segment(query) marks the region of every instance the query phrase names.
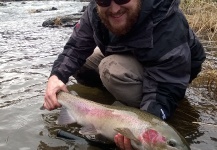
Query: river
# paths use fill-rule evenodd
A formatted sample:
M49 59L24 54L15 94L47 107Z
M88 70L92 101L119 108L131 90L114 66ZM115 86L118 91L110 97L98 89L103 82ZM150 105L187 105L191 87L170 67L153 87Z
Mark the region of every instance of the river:
M63 47L72 32L72 28L48 28L42 27L42 23L48 18L75 13L79 12L86 3L71 1L26 1L25 3L19 2L5 2L6 6L0 6L0 150L36 150L34 149L42 150L97 150L102 148L88 144L87 142L71 141L56 137L56 134L59 129L70 131L77 131L80 127L75 125L64 127L57 125L56 122L59 110L49 111L39 109L43 103L44 90L46 86L46 81L49 76L53 61L57 58L57 56L63 49ZM216 111L217 102L203 97L200 91L193 88L189 88L186 94L186 99L180 105L175 115L170 122L186 139L193 150L217 150L217 127L212 124L217 124L217 109ZM100 101L100 99L111 99L110 95L105 91L95 88L91 88L76 84L71 83L71 88L75 90L80 96ZM30 13L36 9L47 9L55 6L58 10L48 11L43 11L40 13ZM106 100L102 101L106 104Z

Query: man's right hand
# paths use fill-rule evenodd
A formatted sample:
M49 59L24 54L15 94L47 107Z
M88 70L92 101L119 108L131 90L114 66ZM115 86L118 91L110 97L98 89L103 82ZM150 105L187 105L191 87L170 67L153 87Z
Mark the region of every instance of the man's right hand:
M46 91L45 92L44 103L43 105L45 109L50 110L57 109L55 108L61 107L60 103L58 103L56 95L57 93L58 92L62 90L63 91L68 92L66 85L60 80L59 80L57 76L53 75L49 78L49 79L47 83Z

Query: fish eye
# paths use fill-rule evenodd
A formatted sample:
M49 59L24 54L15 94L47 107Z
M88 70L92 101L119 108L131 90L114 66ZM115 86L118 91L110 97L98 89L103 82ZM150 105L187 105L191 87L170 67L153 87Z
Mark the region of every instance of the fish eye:
M167 143L168 143L168 145L172 147L176 147L177 144L175 140L174 139L170 139Z

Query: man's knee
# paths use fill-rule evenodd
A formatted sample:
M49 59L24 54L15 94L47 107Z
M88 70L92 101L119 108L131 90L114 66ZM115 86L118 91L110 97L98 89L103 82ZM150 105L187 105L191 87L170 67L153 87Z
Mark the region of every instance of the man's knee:
M119 82L130 82L134 83L137 81L141 82L143 79L143 75L142 77L143 71L142 65L132 56L130 55L111 55L107 57L106 57L100 62L99 67L99 71L100 77L107 79L111 79L115 80Z
M83 84L89 86L97 87L101 87L102 85L102 83L99 76L98 66L100 62L104 57L104 55L103 55L98 47L96 47L92 55L88 57L85 64L77 71L73 75L73 76L77 81L78 83Z
M86 63L84 64L84 68L85 67L89 69L94 70L98 73L98 67L101 61L105 56L103 55L98 47L97 46L94 50L93 54L86 59Z
M138 63L132 56L126 55L112 55L107 57L102 60L99 66L99 72L101 80L102 80L103 84L112 95L118 100L119 100L124 103L138 108L142 97L142 69L141 64Z

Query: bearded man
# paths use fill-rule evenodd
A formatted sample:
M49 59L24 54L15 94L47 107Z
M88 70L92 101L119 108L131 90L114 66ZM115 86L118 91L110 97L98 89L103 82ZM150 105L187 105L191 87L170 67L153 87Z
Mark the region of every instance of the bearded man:
M61 107L56 98L56 93L61 90L67 91L66 84L70 76L75 74L81 70L92 70L98 74L105 88L119 101L125 104L151 113L165 120L171 117L175 110L179 101L183 99L188 85L197 75L201 70L201 65L205 59L205 55L203 47L189 26L184 15L179 8L179 0L92 0L78 23L77 23L69 40L66 44L63 51L54 63L46 89L44 107L49 110ZM119 134L114 137L115 144L122 149L132 149L129 139L128 139Z

